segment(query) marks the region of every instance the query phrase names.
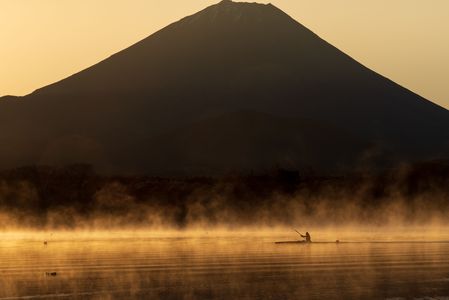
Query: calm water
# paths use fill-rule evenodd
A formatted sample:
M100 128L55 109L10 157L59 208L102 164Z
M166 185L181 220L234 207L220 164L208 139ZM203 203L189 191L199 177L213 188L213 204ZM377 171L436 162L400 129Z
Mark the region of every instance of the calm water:
M337 244L333 243L302 245L275 245L273 241L289 239L295 236L268 236L246 237L241 236L165 237L155 237L128 235L90 236L72 236L68 233L48 237L48 245L44 246L42 238L3 235L0 245L0 299L158 299L369 299L404 298L408 299L430 297L438 299L449 299L449 242L375 242L357 241ZM46 275L47 272L56 272L56 276Z

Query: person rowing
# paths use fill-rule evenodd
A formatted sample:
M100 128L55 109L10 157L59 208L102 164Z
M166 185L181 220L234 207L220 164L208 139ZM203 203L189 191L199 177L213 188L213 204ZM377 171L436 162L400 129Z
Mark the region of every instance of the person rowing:
M311 242L311 237L309 233L310 232L306 232L306 234L304 235L301 234L301 237L304 238L305 238L305 242L307 243L311 243L312 241Z
M306 243L311 243L312 241L311 242L311 237L309 233L310 232L306 232L306 233L307 234L303 235L299 232L296 229L295 231L303 238L304 238Z

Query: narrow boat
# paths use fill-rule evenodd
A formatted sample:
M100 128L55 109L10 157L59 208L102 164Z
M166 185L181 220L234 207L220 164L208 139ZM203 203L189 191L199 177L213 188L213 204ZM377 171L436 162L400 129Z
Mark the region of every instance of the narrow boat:
M274 243L276 244L311 244L312 242L309 232L305 232L307 233L304 235L301 234L298 230L294 229L295 232L300 235L301 238L305 238L305 240L284 241L280 241ZM317 243L338 243L341 241L337 240L334 242L314 242Z
M274 243L277 244L331 244L340 243L339 239L334 242L308 242L299 240L297 241L278 241Z
M275 244L309 244L312 242L300 241L279 241L275 242Z

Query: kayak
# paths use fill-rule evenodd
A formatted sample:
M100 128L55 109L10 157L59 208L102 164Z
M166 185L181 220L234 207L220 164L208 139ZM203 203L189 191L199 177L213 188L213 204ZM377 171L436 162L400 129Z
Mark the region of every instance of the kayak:
M278 244L330 244L349 244L347 243L356 244L406 244L410 243L414 244L421 243L440 243L449 244L449 240L447 241L442 240L440 241L345 241L343 242L339 240L335 240L337 241L320 241L316 242L294 241L278 241L273 243Z
M315 242L297 241L280 241L274 243L276 244L331 244L340 243L340 241L338 240L334 242Z
M277 241L279 242L275 242L275 244L309 244L312 242L300 241Z

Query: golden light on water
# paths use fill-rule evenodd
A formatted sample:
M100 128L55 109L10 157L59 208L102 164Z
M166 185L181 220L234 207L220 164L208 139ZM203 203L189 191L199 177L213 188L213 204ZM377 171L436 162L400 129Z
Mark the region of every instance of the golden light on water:
M317 232L309 228L316 243L277 245L273 241L298 238L295 232L265 229L257 231L148 231L44 232L9 232L0 234L1 241L0 246L0 300L25 297L30 299L55 297L96 299L169 298L197 299L202 298L268 298L272 297L297 298L360 299L449 295L447 280L449 260L449 241L446 228L435 229L415 228L390 230L368 229L362 232L350 227ZM321 243L317 241L330 239L339 236L351 242L331 243ZM43 242L43 238L49 238L46 246ZM373 241L381 238L384 242Z

